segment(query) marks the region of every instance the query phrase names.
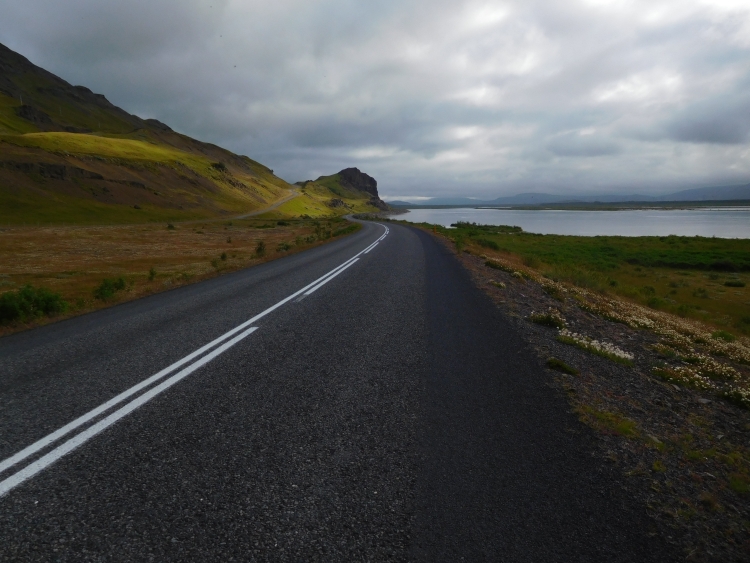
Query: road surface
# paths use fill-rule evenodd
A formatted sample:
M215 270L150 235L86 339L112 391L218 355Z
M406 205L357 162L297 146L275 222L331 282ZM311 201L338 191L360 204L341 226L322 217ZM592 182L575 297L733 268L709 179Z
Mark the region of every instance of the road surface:
M402 226L366 223L360 232L311 250L217 278L0 339L0 487L0 560L5 561L545 561L669 561L671 556L640 507L620 491L617 474L592 456L594 436L574 418L561 394L548 385L550 377L500 312L474 285L453 256L426 233Z

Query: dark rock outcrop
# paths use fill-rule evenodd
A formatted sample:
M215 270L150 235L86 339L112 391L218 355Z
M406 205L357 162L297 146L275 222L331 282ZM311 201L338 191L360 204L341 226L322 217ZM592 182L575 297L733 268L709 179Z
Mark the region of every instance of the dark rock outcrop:
M347 168L338 173L340 185L343 187L369 193L371 197L368 204L382 211L390 211L389 205L380 199L377 189L377 181L372 177L356 168Z
M387 203L386 203L378 197L372 197L368 203L368 205L374 206L382 211L389 211L390 209Z
M339 172L340 183L342 187L353 189L366 192L379 199L377 188L377 181L372 177L356 168L347 168Z
M327 205L332 208L349 207L344 201L338 198L333 198L327 202Z
M18 116L35 124L42 129L52 125L53 121L48 114L30 105L25 104L14 108L15 112Z

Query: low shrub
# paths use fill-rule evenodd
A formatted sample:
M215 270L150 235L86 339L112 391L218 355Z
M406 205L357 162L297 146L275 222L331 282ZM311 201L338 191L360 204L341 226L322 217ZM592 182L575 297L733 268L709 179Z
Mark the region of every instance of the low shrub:
M255 252L258 257L262 257L265 255L266 251L266 245L264 241L261 240L257 243Z
M542 290L548 295L558 301L564 302L564 296L559 288L553 285L547 284L542 285Z
M123 277L113 279L105 278L101 283L94 291L94 297L103 301L106 301L114 297L115 293L125 289L126 283Z
M739 280L729 280L725 281L724 286L729 287L741 288L746 286L746 282Z
M287 251L291 249L291 247L288 243L284 242L280 242L277 246L276 251L279 252L283 252Z
M70 305L62 299L61 295L43 287L35 288L30 285L26 285L16 291L11 291L0 295L0 323L16 322L24 322L44 315L51 316L65 312Z
M566 325L565 320L561 313L555 309L550 308L546 313L538 313L532 312L529 318L530 321L539 324L560 329L564 329Z
M750 410L750 390L735 387L731 389L723 391L720 396L736 405L744 408Z
M149 281L154 281L155 278L157 273L154 267L152 266L149 271L148 278Z

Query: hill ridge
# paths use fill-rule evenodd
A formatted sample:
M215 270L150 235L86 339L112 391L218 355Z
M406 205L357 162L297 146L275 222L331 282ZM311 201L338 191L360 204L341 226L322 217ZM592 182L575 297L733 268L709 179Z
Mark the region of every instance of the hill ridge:
M179 133L157 119L143 119L112 104L106 97L83 86L74 86L0 43L0 223L37 222L85 222L112 221L139 222L144 220L179 219L218 216L247 212L267 206L290 194L293 187L273 174L273 170L247 157Z

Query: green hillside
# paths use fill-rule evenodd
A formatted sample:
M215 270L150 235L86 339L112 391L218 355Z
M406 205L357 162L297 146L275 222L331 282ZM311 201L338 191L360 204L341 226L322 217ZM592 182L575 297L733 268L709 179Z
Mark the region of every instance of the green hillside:
M375 179L355 168L349 168L329 176L322 176L313 181L311 180L296 183L300 190L300 196L284 204L277 209L279 213L300 216L307 215L313 217L336 215L344 215L350 213L369 213L389 210L388 206L379 197Z
M0 224L106 223L220 217L262 209L289 195L295 188L274 175L272 170L248 158L177 133L156 120L144 120L113 105L105 97L80 86L74 86L36 66L20 55L0 45Z

